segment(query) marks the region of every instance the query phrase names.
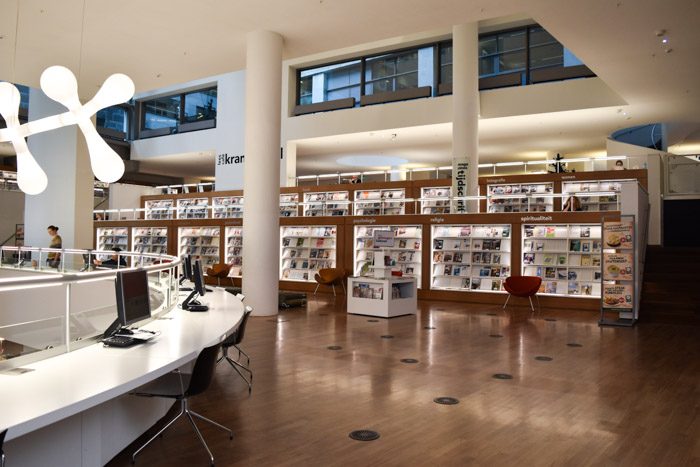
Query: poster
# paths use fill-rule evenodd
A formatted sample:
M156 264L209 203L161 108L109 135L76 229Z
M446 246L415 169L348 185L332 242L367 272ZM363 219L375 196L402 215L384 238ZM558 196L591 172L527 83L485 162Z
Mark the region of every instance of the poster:
M469 169L469 163L467 158L454 158L452 165L453 169L452 192L456 198L460 198L468 196L467 184ZM464 200L457 200L454 204L452 213L467 213L467 202Z
M633 307L633 289L632 285L612 284L604 284L603 289L603 308L626 309L631 310Z
M634 225L632 220L623 220L619 222L605 222L603 225L603 248L628 249L634 249L633 235Z
M634 279L633 272L633 255L629 253L605 253L603 259L604 263L603 276L603 280L620 281L631 281Z

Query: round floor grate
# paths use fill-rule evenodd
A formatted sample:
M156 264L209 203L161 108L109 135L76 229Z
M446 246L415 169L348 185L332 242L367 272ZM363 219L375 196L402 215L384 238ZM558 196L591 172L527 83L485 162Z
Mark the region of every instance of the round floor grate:
M497 316L497 313L487 313L488 316Z
M543 320L547 321L552 322L558 321L556 319L552 318L546 318Z
M341 346L333 345L327 347L328 350L341 350L342 348Z
M379 320L375 319L368 319L367 322L379 322Z
M553 359L552 357L546 356L537 356L536 355L535 360L540 361L552 361Z
M378 439L381 436L378 432L370 430L357 430L350 433L349 436L351 439L361 441L370 441Z
M496 379L507 380L513 379L513 376L509 374L501 373L497 373L492 376L492 377Z
M433 330L437 328L433 326L426 326L422 329L431 330Z
M410 364L414 364L420 362L416 359L410 358L404 358L406 359L401 359L400 362Z
M445 311L445 308L437 308L434 310L439 311Z
M319 316L328 316L328 314L326 313L320 313Z
M489 337L494 338L503 338L504 336L500 334L490 334Z
M395 337L392 335L381 335L380 337L384 339L391 339Z
M459 403L459 400L455 398L451 397L446 397L442 396L444 397L438 397L433 400L435 403L445 405L455 405Z
M567 343L566 345L570 347L581 347L584 345L577 343L573 342L571 343Z

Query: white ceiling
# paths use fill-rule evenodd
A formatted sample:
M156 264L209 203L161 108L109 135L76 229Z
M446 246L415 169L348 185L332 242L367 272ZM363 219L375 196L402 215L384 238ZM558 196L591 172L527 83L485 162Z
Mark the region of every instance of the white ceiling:
M197 0L120 0L0 0L0 79L36 86L42 70L51 65L64 64L77 73L82 96L89 98L108 75L120 71L131 76L140 92L245 68L245 33L258 29L274 30L285 38L284 58L294 58L369 42L431 30L449 29L453 24L516 15L532 17L583 60L604 82L627 102L628 122L622 124L615 108L589 110L484 121L480 131L480 154L485 161L506 156L557 152L577 154L604 150L604 137L619 127L654 122L700 123L700 27L700 2L696 0L430 0L350 0ZM378 138L367 135L347 135L328 140L301 142L298 157L300 171L306 170L306 156L312 160L320 153L332 153L347 143L346 153L351 151L393 154L392 148L409 157L410 148L421 163L449 154L450 134L449 124L421 129L397 129L397 141L376 142ZM665 29L672 52L666 53L654 31ZM327 170L319 165L313 172Z

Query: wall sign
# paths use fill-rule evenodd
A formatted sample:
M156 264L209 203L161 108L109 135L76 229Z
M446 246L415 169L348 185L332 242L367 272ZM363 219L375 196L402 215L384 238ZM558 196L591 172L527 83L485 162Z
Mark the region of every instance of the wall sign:
M467 179L469 167L469 162L465 159L455 159L453 162L453 172L452 191L455 195L456 198L461 198L467 196ZM454 213L467 213L467 201L459 199L454 204Z

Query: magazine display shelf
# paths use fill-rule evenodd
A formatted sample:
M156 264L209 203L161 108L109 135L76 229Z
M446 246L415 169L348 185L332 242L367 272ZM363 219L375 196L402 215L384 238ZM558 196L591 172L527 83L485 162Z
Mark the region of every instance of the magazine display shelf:
M199 259L202 263L202 268L203 272L209 267L220 262L220 227L180 227L178 230L178 256L182 257L189 255L195 260Z
M314 275L318 270L326 268L334 268L336 264L337 227L333 225L324 225L320 226L280 226L280 233L280 280L315 282Z
M318 192L304 193L304 207L303 211L305 217L332 216L347 216L350 212L349 191L329 191L327 192Z
M212 197L212 208L213 218L217 219L222 218L243 218L243 196L227 196L225 197Z
M225 262L231 266L228 276L231 277L242 277L242 266L243 230L242 226L227 226L225 229Z
M550 212L554 210L554 204L552 195L554 191L554 183L533 183L493 184L487 185L487 195L495 197L488 199L487 208L489 213L515 212Z
M173 211L174 199L158 199L156 200L149 200L144 202L145 212L145 220L168 220L173 218Z
M414 277L419 289L421 284L422 246L422 226L416 225L374 225L370 226L355 226L354 231L354 256L355 260L354 269L354 276L369 277L373 275L375 255L382 253L390 257L390 266L393 271L401 271L405 277ZM374 230L390 230L394 232L394 247L388 248L376 249L373 244Z
M362 277L349 277L347 282L348 292L347 313L388 318L412 314L416 314L417 304L417 291L415 278L396 277L381 279Z
M361 216L390 215L402 215L406 213L405 204L406 192L405 188L394 188L391 189L356 190L354 193L354 215Z
M544 224L534 225L522 224L522 265L523 275L541 277L543 281L539 293L545 295L600 297L601 293L601 224Z
M466 291L502 291L505 278L510 276L511 252L511 225L462 224L460 225L437 225L432 227L431 282L431 289Z
M131 229L132 235L132 250L136 252L158 254L167 254L168 248L168 231L167 227L161 226L156 227L134 227ZM153 258L144 257L138 259L138 266L146 266L154 263L156 260Z
M99 250L110 250L114 248L119 248L123 250L128 250L128 239L129 241L128 227L112 227L108 228L97 228L97 239L96 248Z
M420 214L450 214L450 199L452 191L451 187L421 187L420 197L422 200Z

